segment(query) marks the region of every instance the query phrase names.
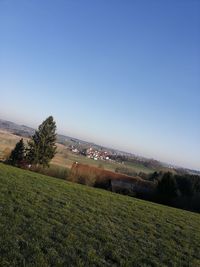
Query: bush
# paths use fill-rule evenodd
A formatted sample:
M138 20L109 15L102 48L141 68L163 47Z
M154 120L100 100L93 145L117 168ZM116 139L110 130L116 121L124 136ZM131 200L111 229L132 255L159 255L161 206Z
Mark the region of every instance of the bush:
M129 168L125 167L117 167L115 170L116 173L119 173L124 174L129 176L133 176L133 177L137 176L137 172L136 172L133 170Z
M87 174L79 172L75 173L74 174L71 170L69 178L66 180L76 183L78 183L90 186L94 186L96 181L96 175L94 173L90 172L87 173Z
M104 179L99 179L95 181L94 187L100 188L108 190L111 190L111 180L109 177Z
M30 170L34 171L38 173L46 175L57 178L62 179L66 179L68 178L70 174L70 170L67 168L56 165L53 165L53 164L47 169L48 168L44 168L41 166L33 166Z

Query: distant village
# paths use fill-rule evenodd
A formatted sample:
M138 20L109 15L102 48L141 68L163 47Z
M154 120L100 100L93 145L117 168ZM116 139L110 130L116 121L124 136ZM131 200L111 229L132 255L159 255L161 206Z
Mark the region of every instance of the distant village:
M95 149L92 147L85 149L79 149L73 145L69 147L70 151L76 154L80 154L86 156L88 158L95 160L108 160L112 161L111 160L110 156L111 152L100 150Z
M161 168L163 165L159 162L153 159L147 159L142 157L127 153L105 148L92 146L84 146L80 143L76 141L76 144L71 144L67 147L72 153L85 156L90 159L97 161L98 160L114 162L125 164L125 162L127 162L135 164L141 164L145 167L154 169Z

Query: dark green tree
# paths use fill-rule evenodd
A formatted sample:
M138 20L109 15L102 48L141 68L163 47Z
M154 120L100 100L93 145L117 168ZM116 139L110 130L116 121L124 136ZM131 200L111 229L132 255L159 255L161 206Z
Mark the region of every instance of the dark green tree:
M166 172L158 183L157 189L159 194L161 198L162 199L167 201L172 199L178 195L178 189L175 177L169 172Z
M49 163L54 156L56 152L56 124L52 116L49 116L39 127L28 143L27 156L27 160L30 164L38 166L38 165L42 165L44 167L49 167Z
M153 182L157 182L159 180L159 176L163 174L159 174L156 170L154 173L150 174L149 179L149 180Z
M25 148L24 143L22 138L16 145L14 149L12 150L10 155L8 159L8 163L12 165L20 167L24 162L25 158Z

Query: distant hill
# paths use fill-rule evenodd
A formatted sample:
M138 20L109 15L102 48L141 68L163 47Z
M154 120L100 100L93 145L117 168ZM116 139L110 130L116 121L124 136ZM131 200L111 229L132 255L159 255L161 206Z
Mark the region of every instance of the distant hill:
M34 134L35 130L32 128L24 125L20 125L12 122L0 119L0 129L2 129L12 133L16 135L17 135L25 137L30 137Z
M16 135L24 137L31 137L34 133L35 131L36 130L32 128L24 125L20 125L10 121L0 119L0 129L5 130ZM107 149L113 153L124 154L133 156L132 154L109 148L106 148L99 145L95 144L91 142L84 141L76 138L60 134L57 134L57 142L61 144L68 145L78 145L85 146L87 147L92 146L93 148L100 149L102 148Z
M57 134L57 142L64 145L69 146L77 146L83 149L84 148L93 147L93 148L98 150L100 149L104 149L108 151L112 154L119 156L117 157L124 156L130 158L137 162L144 164L145 166L147 165L158 170L161 166L170 170L175 170L182 173L182 172L191 174L200 175L200 171L196 170L192 170L187 168L178 167L152 159L148 159L144 157L134 155L134 154L126 152L111 148L104 147L93 143L85 141L75 138L60 134ZM35 129L32 128L24 125L20 125L10 121L0 119L0 129L5 130L13 134L24 137L30 137L34 134L35 130Z
M57 134L57 141L60 145L61 144L68 146L77 146L83 149L84 148L93 147L93 149L105 149L111 152L112 153L122 154L131 155L130 153L122 152L114 149L102 147L102 146L89 142L72 137L60 134ZM35 130L35 129L24 125L20 125L10 121L0 119L0 129L4 130L16 135L24 137L29 138L34 134Z
M35 129L24 125L20 125L13 122L0 119L0 129L5 130L16 135L24 137L30 137L34 134L35 130ZM71 137L59 134L58 133L57 138L58 143L65 143L66 141L70 142L69 141L75 142L88 143Z

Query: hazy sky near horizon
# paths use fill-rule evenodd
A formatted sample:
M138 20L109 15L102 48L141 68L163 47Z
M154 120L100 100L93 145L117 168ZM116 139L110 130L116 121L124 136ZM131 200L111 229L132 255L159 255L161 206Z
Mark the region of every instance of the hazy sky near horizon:
M57 123L58 132L101 144L186 167L200 169L200 10L200 1L190 0L171 0L167 1L153 0L98 0L94 1L66 0L51 1L37 0L0 0L0 118L36 127L49 115L53 115Z

